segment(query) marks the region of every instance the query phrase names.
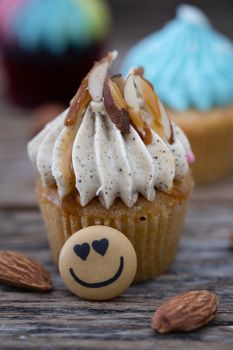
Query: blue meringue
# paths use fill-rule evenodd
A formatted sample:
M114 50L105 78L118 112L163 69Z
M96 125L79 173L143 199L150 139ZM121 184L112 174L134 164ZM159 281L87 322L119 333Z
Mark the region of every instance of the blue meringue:
M161 30L150 35L133 47L128 53L123 64L122 69L125 74L132 66L143 66L145 69L145 77L152 82L160 98L165 105L177 111L182 111L191 108L195 108L201 110L207 110L219 106L226 106L233 103L233 45L231 41L216 31L211 25L208 19L202 11L195 7L190 5L179 5L176 14L176 18L167 23Z
M103 0L9 0L5 0L0 6L0 16L2 14L0 24L0 35L7 36L13 43L16 42L25 50L33 53L39 50L46 50L55 55L62 53L71 47L81 49L99 41L107 36L111 22L111 18L107 3Z

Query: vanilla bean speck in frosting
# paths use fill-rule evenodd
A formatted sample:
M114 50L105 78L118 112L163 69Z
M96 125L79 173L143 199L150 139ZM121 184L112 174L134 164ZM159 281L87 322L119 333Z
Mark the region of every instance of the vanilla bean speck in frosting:
M168 193L172 191L174 180L181 180L189 172L189 165L194 159L188 140L181 129L169 120L169 116L159 100L150 83L143 78L141 69L132 69L126 78L120 75L110 76L109 71L112 62L117 55L113 51L96 64L84 79L76 95L71 102L71 106L43 129L28 145L28 154L39 173L43 186L56 185L61 199L76 189L78 191L80 204L84 206L97 196L105 208L110 208L114 201L118 197L129 207L133 206L140 194L150 201L154 201L157 189Z

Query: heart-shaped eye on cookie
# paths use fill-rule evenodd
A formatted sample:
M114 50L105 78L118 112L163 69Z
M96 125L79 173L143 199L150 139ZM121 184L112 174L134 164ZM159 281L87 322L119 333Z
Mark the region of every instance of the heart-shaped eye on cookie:
M82 298L89 300L108 300L119 295L127 289L132 282L135 276L137 267L137 257L134 249L131 243L125 235L112 227L100 225L86 227L71 235L62 248L59 258L59 272L66 285L73 293Z
M100 240L95 240L92 242L92 246L95 251L99 254L103 256L104 256L108 248L109 244L109 243L108 239L105 238Z
M73 247L73 249L74 253L78 256L83 260L86 260L88 256L90 251L90 247L88 243L84 243L82 244L78 244Z

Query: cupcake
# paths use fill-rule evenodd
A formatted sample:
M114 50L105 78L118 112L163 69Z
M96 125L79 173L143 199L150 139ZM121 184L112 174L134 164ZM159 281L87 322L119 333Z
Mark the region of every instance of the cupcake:
M107 40L111 22L109 10L104 0L0 0L0 49L2 56L2 63L6 74L8 94L14 102L27 106L34 106L47 101L57 101L68 103L69 99L75 92L84 75L88 72L92 65L93 60L99 58Z
M193 157L188 140L183 132L176 124L171 122L167 113L158 98L151 84L143 78L142 68L133 69L126 78L121 75L110 75L109 70L112 62L116 56L116 52L111 52L95 65L83 80L69 108L47 125L28 145L28 154L38 173L36 191L41 210L47 229L50 246L55 263L57 263L60 251L65 241L75 232L82 228L93 225L108 225L121 231L132 243L137 254L138 266L136 281L146 280L155 277L168 269L174 259L184 219L187 202L192 189L192 179L189 168L189 164Z
M125 59L123 66L123 71L127 71L131 67L141 64L146 67L145 76L153 84L165 106L170 109L173 119L185 132L188 137L195 155L197 159L193 168L193 174L196 182L204 182L216 180L227 174L232 167L233 159L233 45L228 39L214 30L206 16L198 8L188 5L179 5L177 10L176 18L172 20L159 31L147 37L130 50Z

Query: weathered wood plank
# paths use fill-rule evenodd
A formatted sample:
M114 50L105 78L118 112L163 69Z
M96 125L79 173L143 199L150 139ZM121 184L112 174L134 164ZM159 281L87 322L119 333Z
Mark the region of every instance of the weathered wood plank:
M1 101L0 106L1 127L0 130L0 205L34 205L35 201L34 193L29 189L33 188L34 179L33 170L26 153L26 145L28 140L30 139L29 134L29 122L27 116L30 112L17 109L11 106L5 101Z
M233 251L229 247L228 237L233 228L232 204L226 204L219 207L217 204L193 203L190 208L178 255L171 271L155 280L142 284L133 285L123 296L113 301L100 303L84 301L70 294L63 284L50 258L43 226L39 213L35 211L6 211L0 213L1 227L1 249L7 249L20 250L42 262L52 274L55 287L53 292L45 294L17 291L13 288L0 286L0 339L7 341L12 348L19 346L26 348L41 347L45 349L50 346L61 348L70 346L82 349L132 349L136 347L143 349L149 349L159 345L159 349L169 349L174 346L178 346L182 349L214 349L213 344L222 342L229 343L233 343ZM189 334L173 334L166 336L162 336L155 333L150 329L150 318L153 312L163 299L185 290L207 288L216 292L220 298L220 305L217 317L209 326Z

